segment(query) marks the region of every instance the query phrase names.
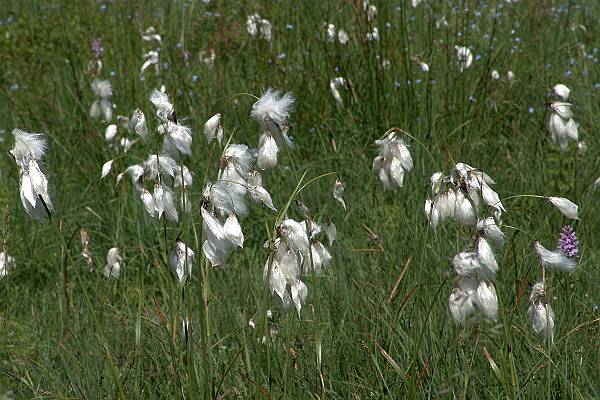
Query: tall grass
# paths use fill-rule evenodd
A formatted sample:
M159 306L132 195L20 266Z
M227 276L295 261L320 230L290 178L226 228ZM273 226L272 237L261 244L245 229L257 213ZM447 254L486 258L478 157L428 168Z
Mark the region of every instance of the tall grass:
M0 88L0 126L3 130L0 206L9 210L8 247L18 266L0 281L0 396L22 398L287 398L432 398L587 399L600 397L599 304L600 274L598 199L591 186L600 173L597 88L597 4L580 1L506 2L429 2L414 9L405 1L379 2L376 20L368 21L358 2L262 2L114 1L42 2L7 2L0 11ZM201 220L198 211L203 176L216 174L219 149L206 145L201 126L213 113L222 112L226 136L234 133L234 141L256 147L261 129L247 115L255 100L239 93L261 94L268 86L292 91L297 98L292 129L296 146L264 180L278 209L288 201L304 172L307 180L335 170L346 183L347 213L330 197L335 176L318 179L298 196L320 219L331 218L339 231L332 249L334 265L323 274L306 277L310 295L300 314L282 310L265 292L262 270L269 253L263 248L277 217L255 205L242 224L246 239L243 251L233 252L224 268L212 268L200 257L183 292L168 265L168 253L178 236L201 255ZM509 243L497 254L500 270L496 286L500 303L499 323L477 320L461 328L449 319L447 299L453 285L452 257L463 248L459 230L449 224L432 231L422 210L432 172L450 169L457 160L474 165L494 177L501 198L523 193L566 196L580 205L580 220L575 224L582 248L580 267L573 275L549 274L550 301L556 313L555 345L548 349L532 331L526 317L528 286L540 277L533 239L552 247L561 226L569 222L538 199L507 199L504 223L523 230L506 230ZM148 93L164 83L179 113L194 130L193 156L183 159L197 179L190 193L195 211L178 225L150 220L128 185L114 186L114 173L100 182L100 167L114 155L104 143L104 124L89 119L91 76L85 73L91 38L100 37L105 50L101 78L112 80L117 114L127 115L140 106L154 127ZM18 194L18 173L9 154L12 127L49 134L50 149L45 161L56 213L43 224L33 223L22 209ZM415 166L401 190L384 191L370 167L376 150L372 143L393 126L401 127L428 148L408 138ZM576 118L588 151L560 153L547 134L545 103L552 85L560 81L571 87ZM139 75L144 53L153 47L141 41L141 33L152 24L163 37L160 75ZM273 23L273 43L251 39L245 31L246 16L256 12ZM108 280L101 274L107 249L117 245L125 261L120 279ZM477 57L473 67L460 74L455 62L454 45L470 46ZM88 273L78 237L80 226L88 230L97 272ZM348 46L325 41L325 21L350 33ZM329 81L337 75L348 79L341 109L330 96ZM127 159L139 162L153 151L155 143L134 147ZM516 72L516 83L491 80L491 70ZM367 43L363 36L376 25L381 41ZM212 49L217 56L213 67L201 61ZM430 73L422 72L414 57L430 64ZM448 28L435 28L439 16L446 16ZM127 164L117 159L114 169L123 170ZM184 333L184 319L189 321L187 337ZM316 365L320 348L323 365ZM192 55L186 64L184 49Z

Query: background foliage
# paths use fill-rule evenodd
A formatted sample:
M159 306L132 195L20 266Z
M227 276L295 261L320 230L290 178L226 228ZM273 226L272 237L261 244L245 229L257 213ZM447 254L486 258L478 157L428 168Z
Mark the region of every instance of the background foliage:
M5 1L0 11L0 123L2 142L0 205L11 213L7 230L9 251L18 266L0 282L0 394L8 398L481 398L600 398L598 205L592 184L600 173L599 142L595 132L598 121L598 4L584 1L432 1L415 8L405 1L374 1L379 13L371 23L359 4L348 1L211 1L26 1ZM226 267L211 270L204 278L198 265L183 297L165 257L178 235L193 246L203 176L216 174L216 150L206 144L201 127L212 114L222 112L226 134L234 133L234 141L256 147L260 130L248 115L253 99L240 93L260 94L269 86L293 92L297 98L291 130L297 146L264 181L278 207L286 201L304 170L309 178L335 170L346 183L347 213L330 197L334 177L318 180L300 198L322 219L330 217L338 227L338 240L333 246L334 266L321 276L306 277L310 295L300 317L263 300L262 268L268 252L261 247L275 216L257 206L242 223L246 237L245 249L232 254ZM525 231L506 229L510 241L497 255L500 267L497 285L501 317L497 324L477 319L462 329L450 321L446 301L452 287L452 256L463 249L462 232L450 224L431 231L422 210L432 172L450 169L457 160L476 166L495 178L501 198L523 193L564 196L579 204L581 220L576 224L582 251L580 267L573 275L550 274L550 299L556 314L556 344L547 350L531 330L526 315L528 288L539 276L533 240L552 248L566 219L537 199L508 200L504 223ZM92 38L100 38L104 49L102 78L112 80L117 114L129 115L136 106L144 109L151 127L156 126L147 96L164 82L179 113L195 131L194 156L184 160L195 175L194 214L179 225L156 223L146 217L129 184L114 188L114 173L100 182L100 167L114 155L104 142L104 125L89 118L92 76L86 72ZM12 127L49 134L50 149L45 161L56 211L51 222L33 223L22 209L18 195L18 171L8 153ZM371 171L375 140L393 125L408 131L428 148L408 139L416 166L401 190L385 192ZM553 84L561 82L571 87L574 110L587 151L561 153L548 137L546 104ZM162 36L160 73L139 75L144 53L152 48L140 35L151 24ZM250 38L245 29L246 16L256 12L273 23L273 42ZM101 273L107 249L118 244L125 261L121 279L108 282ZM79 227L88 229L97 272L89 273L80 252ZM461 74L456 64L454 45L470 46L476 58L472 67ZM350 89L342 91L345 107L337 107L329 91L329 79L345 76ZM351 38L346 46L326 41L324 22L346 30ZM155 142L135 145L127 160L141 161L161 143L154 132ZM181 335L183 309L191 316L188 341ZM268 346L260 340L269 328L279 331ZM381 35L377 43L363 39L375 26ZM392 289L408 263L394 299L388 301ZM204 289L210 288L207 314L201 297ZM113 168L121 172L129 162L118 158ZM322 371L316 367L319 343L322 349ZM213 67L203 61L213 50L216 56ZM444 15L449 27L436 28L436 21ZM429 72L422 72L416 59L430 64ZM274 319L265 321L265 309L273 308ZM517 75L514 84L505 79L510 69ZM492 69L499 70L502 80L491 80Z

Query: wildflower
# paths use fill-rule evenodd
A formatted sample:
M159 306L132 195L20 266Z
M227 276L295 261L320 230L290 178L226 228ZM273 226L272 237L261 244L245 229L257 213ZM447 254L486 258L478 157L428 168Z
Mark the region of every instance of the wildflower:
M172 269L178 276L180 286L183 286L186 280L191 274L193 265L195 261L195 252L187 246L184 242L177 240L170 254L170 265Z
M379 146L378 154L373 161L373 172L378 175L385 189L395 184L399 187L403 187L404 175L412 170L413 166L413 162L408 147L402 139L397 137L394 131L385 138L381 140L376 140L375 144Z
M142 36L142 40L149 42L155 41L161 44L162 42L161 36L157 33L156 34L156 30L153 26L149 26L146 30Z
M491 73L491 76L493 80L499 80L500 78L500 76L497 70L493 70Z
M269 43L272 39L272 27L270 22L266 19L261 19L260 22L260 32L262 37Z
M349 39L348 35L345 31L340 29L337 34L338 42L342 45L346 45Z
M193 182L193 177L191 173L188 168L184 165L183 165L175 170L174 182L173 187L183 187L187 188L192 186Z
M578 240L576 234L571 225L565 225L561 231L558 243L558 247L563 254L568 257L571 258L577 257L579 254Z
M566 85L562 84L556 84L553 88L553 93L557 96L563 101L569 100L568 99L570 94L570 90Z
M303 258L303 269L306 273L311 270L318 274L320 273L323 267L327 267L331 264L332 258L331 254L328 250L321 242L317 240L313 240L310 246L310 250L311 252L309 256Z
M498 270L498 265L491 247L487 241L484 237L479 237L477 241L476 247L477 251L477 258L482 267L482 272L487 280L495 280L496 274Z
M501 247L504 244L506 240L504 235L497 225L493 217L489 217L482 220L478 221L477 226L477 230L487 239L491 240Z
M258 14L254 14L247 17L246 26L247 31L252 37L256 37L258 33L258 26L257 26L261 18Z
M211 203L216 208L220 215L224 216L233 213L237 215L245 215L249 212L245 200L245 196L247 192L247 189L244 183L240 183L233 181L228 181L221 179L214 182L207 182L203 190L203 197Z
M247 185L248 191L250 195L251 199L257 203L259 203L276 212L278 210L274 207L272 199L270 195L266 189L259 185Z
M137 140L133 140L133 141L128 138L122 137L119 142L120 146L123 148L123 152L126 153L130 150L133 145L137 142Z
M10 270L14 268L16 264L14 258L6 253L5 251L1 252L0 253L0 279L4 277L8 274Z
M472 190L466 193L462 190L457 190L456 195L454 217L457 222L463 225L474 225L477 221L480 206L479 203L479 199L476 192Z
M156 179L162 176L169 176L174 177L176 171L178 167L176 162L169 156L165 154L159 155L150 155L144 163L143 167L150 179ZM138 169L132 172L139 173L139 169Z
M377 14L377 10L376 6L372 5L368 5L366 9L367 13L367 19L369 22L373 21L375 17Z
M102 169L101 175L101 179L105 178L110 172L112 168L112 165L114 161L114 159L112 160L110 160L103 164Z
M145 60L141 68L140 69L140 75L143 75L146 70L147 69L154 64L157 75L158 73L159 55L158 51L150 51L144 54L143 55L143 56Z
M259 140L259 147L257 163L260 169L266 169L274 167L277 162L277 155L281 146L286 146L291 147L292 143L287 134L289 127L290 114L293 106L294 98L290 92L283 95L278 91L269 88L265 94L254 104L250 114L261 126L264 131Z
M576 204L565 198L557 197L548 197L548 199L552 205L560 211L566 217L574 220L578 219L578 207Z
M285 93L283 96L280 91L269 88L259 99L253 106L250 114L262 127L266 131L273 135L283 131L285 127L289 126L289 122L293 104L295 99L291 93Z
M336 77L330 81L330 90L338 106L343 106L343 101L341 95L339 91L340 88L346 88L346 80L342 77Z
M475 252L463 252L456 254L453 260L453 266L456 273L461 276L472 275L476 275L480 271L482 267Z
M470 49L466 47L462 46L455 46L460 72L462 72L471 66L473 61L473 55Z
M329 220L327 220L324 226L323 230L329 242L330 247L332 244L334 240L335 242L337 235L337 230L335 225Z
M442 15L436 19L436 29L438 29L438 30L442 28L450 26L449 25L447 19Z
M93 260L89 247L89 236L88 232L83 226L80 230L80 234L82 245L82 255L86 261L88 265L88 270L93 273Z
M446 219L452 219L463 225L476 225L482 208L482 203L490 206L494 209L495 217L499 219L504 209L497 193L489 186L495 183L487 174L463 163L457 163L450 176L444 177L439 171L430 177L433 199L428 199L425 206L428 219L432 227L436 228L438 224Z
M301 223L303 230L307 232L310 245L310 253L305 253L300 250L300 255L302 259L302 265L303 271L308 272L312 270L316 273L320 273L323 267L327 267L331 264L332 258L329 251L317 238L317 236L322 230L321 226L313 221L309 218Z
M336 26L330 23L325 23L326 29L327 41L331 43L332 42L335 40L336 30Z
M368 32L366 36L366 40L369 41L379 41L379 35L378 28L374 26L372 32Z
M105 277L109 278L113 278L117 279L120 275L121 264L123 260L119 253L119 247L114 247L108 250L106 259L107 263L105 267L104 272Z
M302 224L292 219L286 219L282 221L279 230L281 237L285 239L287 244L289 248L302 254L307 255L309 250L309 240L307 234L306 227Z
M282 302L284 309L294 304L299 316L302 305L306 300L308 293L308 289L304 283L298 278L299 274L299 256L293 251L288 248L285 242L277 238L275 241L275 251L272 258L265 263L262 277L266 278L269 272L268 280L271 293L276 293Z
M475 297L478 286L478 283L476 279L472 277L467 276L463 278L460 278L450 295L448 300L450 312L456 323L464 324L468 318L475 310Z
M43 134L33 133L28 133L19 129L14 129L12 132L15 138L15 146L10 152L14 158L18 166L23 169L27 168L31 160L40 161L45 154L47 147L47 141Z
M125 172L121 173L117 176L116 182L117 186L124 175L124 174L128 174L131 178L134 187L139 188L141 184L141 179L144 174L144 168L141 164L137 164L128 167Z
M159 119L164 123L172 117L174 113L174 108L169 99L167 95L163 92L155 89L150 95L149 99L157 109L156 114Z
M144 113L138 108L133 111L131 119L129 121L128 127L141 137L142 139L146 139L148 134L148 130L146 121Z
M163 214L171 221L178 222L178 215L177 210L175 204L175 200L173 191L167 186L157 182L155 185L153 194L152 195L153 200L157 217L161 218Z
M218 113L214 115L208 120L207 120L204 126L204 134L209 144L212 140L216 138L219 144L221 143L223 136L223 129L220 124L221 115L222 114Z
M298 212L302 217L307 219L311 218L311 213L308 207L301 201L295 198L294 203L295 207Z
M551 102L550 107L551 111L548 122L548 127L552 140L559 145L562 151L566 151L568 144L568 139L578 142L578 125L572 117L571 104L563 102Z
M338 178L337 178L334 185L333 190L333 197L342 204L342 205L345 211L346 210L346 206L345 202L342 197L345 188L345 184Z
M530 305L527 312L529 318L532 324L533 330L544 340L548 339L549 343L553 342L555 319L555 315L550 304L547 303L544 285L542 282L534 284L530 298Z
M231 251L235 247L243 247L244 237L241 228L237 219L233 213L228 216L224 224L221 224L217 218L204 208L200 208L203 220L203 233L206 239L203 243L202 248L204 254L211 263L213 267L223 264Z
M90 50L96 60L100 60L102 58L103 50L104 52L100 38L95 38L91 41L90 46Z
M153 218L156 216L156 207L153 195L145 188L141 187L137 189L138 191L140 198L148 215Z
M420 62L419 65L421 69L422 72L429 72L429 66L428 64L424 62Z
M270 42L272 38L271 24L268 20L261 18L259 14L254 14L247 17L246 26L247 31L253 38L257 37L259 33L261 37Z
M534 244L536 251L539 255L542 266L546 268L554 269L565 272L573 272L577 267L577 260L568 256L562 252L560 248L556 251L551 251L543 247L537 240Z
M515 81L515 76L514 72L509 70L507 73L506 78L509 83L514 83Z
M36 220L41 220L51 212L53 208L48 192L48 180L39 167L38 163L44 155L47 147L47 142L43 134L29 133L25 132L19 129L14 129L12 132L15 138L15 147L10 151L20 169L20 196L22 204L28 214Z
M112 84L107 80L101 80L95 79L91 85L92 90L97 98L93 103L90 110L90 116L94 119L102 118L105 122L110 122L112 119L112 105L111 100L112 94Z
M111 125L108 125L105 131L105 140L110 142L111 141L115 138L118 132L118 128L117 125L113 124L109 124Z
M476 292L475 297L475 303L478 309L482 311L487 318L493 321L497 321L498 317L498 301L495 288L492 284L489 284L482 281L479 285Z
M180 153L183 154L191 155L192 136L191 128L169 121L168 121L159 127L159 133L164 134L163 149L164 152L177 157Z

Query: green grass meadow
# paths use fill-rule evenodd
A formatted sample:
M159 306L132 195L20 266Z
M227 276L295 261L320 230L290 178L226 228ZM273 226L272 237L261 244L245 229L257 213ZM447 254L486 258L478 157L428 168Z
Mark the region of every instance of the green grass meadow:
M453 1L426 0L415 9L408 0L371 1L378 13L370 22L359 0L182 1L86 0L69 1L1 0L0 5L0 209L4 213L3 240L17 264L0 282L0 399L600 399L600 193L593 186L600 173L600 63L600 2L579 0ZM283 208L297 185L315 179L297 196L322 223L328 218L337 226L338 238L330 248L334 263L320 275L303 275L309 295L300 312L282 309L268 293L262 270L270 252L262 246L272 233L277 214L251 203L249 216L239 219L245 234L244 248L233 251L224 267L210 268L202 255L201 193L204 181L216 178L221 148L206 141L202 126L214 113L221 113L226 138L256 148L261 129L248 115L256 99L270 86L296 96L290 131L296 147L281 153L277 167L263 174L263 182L278 209ZM422 207L430 192L429 176L437 171L449 172L457 161L467 163L491 175L501 199L523 194L567 197L579 205L579 221L568 220L546 202L530 196L506 199L503 220L507 243L497 250L499 321L475 317L462 327L451 319L447 302L456 276L451 265L455 254L464 250L471 231L447 222L432 230ZM191 215L180 213L179 224L148 218L127 177L115 187L116 173L158 151L162 143L149 93L164 84L181 120L194 130L193 155L181 158L194 175ZM116 156L103 137L107 124L90 118L93 74L86 70L93 38L100 38L103 49L101 78L112 82L114 114L128 116L139 106L146 115L151 138L118 155L109 176L100 180L102 164ZM581 258L576 273L548 272L549 300L556 314L554 345L547 346L532 330L527 314L530 286L541 278L534 240L552 250L563 225L572 223L579 238ZM55 209L51 219L36 223L24 211L19 196L19 171L9 151L13 146L12 128L48 134L49 148L43 163ZM371 168L377 149L373 142L394 126L405 131L415 165L403 188L385 191ZM552 141L547 126L551 88L559 82L569 86L583 152L572 142L565 153ZM169 252L178 237L198 254L192 274L183 291L169 265ZM152 66L139 78L144 54L158 46L140 38L150 25L162 36L158 74ZM272 41L251 37L246 30L246 17L256 13L272 22ZM118 245L124 261L119 280L103 276L108 249ZM454 46L468 46L474 54L473 66L460 72ZM95 271L90 273L82 253L80 228L88 230ZM349 43L327 42L326 22L348 32ZM337 107L328 83L339 75L348 81L340 92L345 105ZM336 174L344 181L347 211L331 196ZM364 39L377 26L379 41ZM291 206L288 215L300 221L300 214ZM418 62L427 62L430 72L423 72ZM492 69L500 72L500 80L491 79ZM513 83L505 77L509 70L516 74ZM435 25L444 16L448 27ZM204 61L213 51L214 64ZM182 326L189 319L187 337Z

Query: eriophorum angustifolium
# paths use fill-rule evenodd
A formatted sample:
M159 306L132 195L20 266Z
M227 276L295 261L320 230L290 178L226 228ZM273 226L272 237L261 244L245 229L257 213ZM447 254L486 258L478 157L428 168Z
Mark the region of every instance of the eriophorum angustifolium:
M0 208L3 212L0 269L0 398L237 399L441 399L492 398L525 399L600 398L597 345L600 313L598 179L600 152L596 134L600 89L597 2L579 0L539 2L377 1L117 1L35 2L24 0L0 8L0 60L3 65L0 104Z

